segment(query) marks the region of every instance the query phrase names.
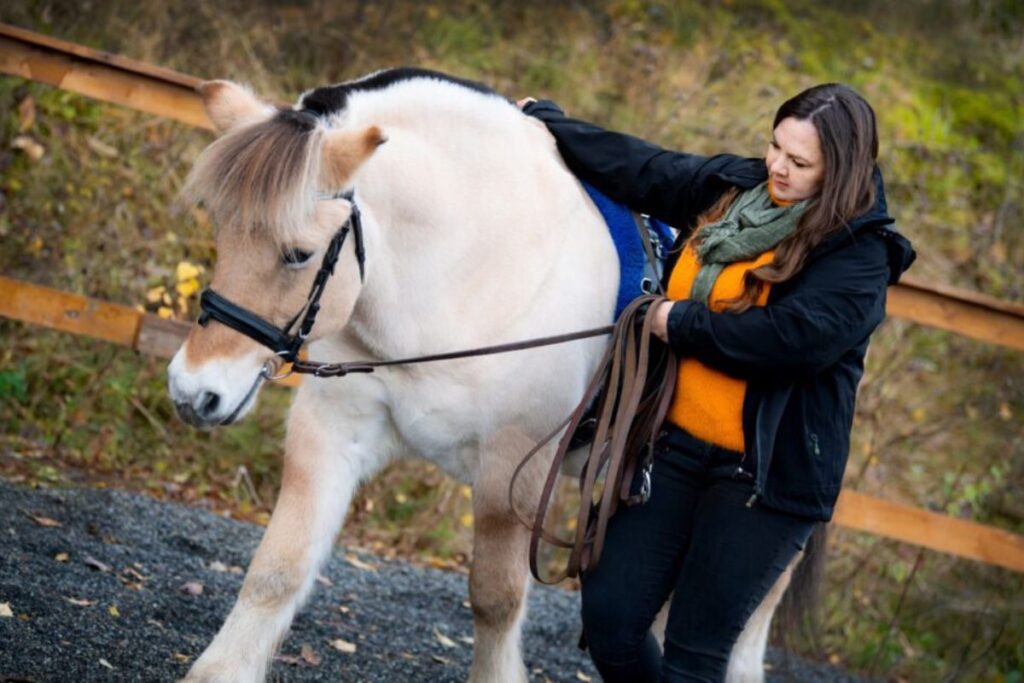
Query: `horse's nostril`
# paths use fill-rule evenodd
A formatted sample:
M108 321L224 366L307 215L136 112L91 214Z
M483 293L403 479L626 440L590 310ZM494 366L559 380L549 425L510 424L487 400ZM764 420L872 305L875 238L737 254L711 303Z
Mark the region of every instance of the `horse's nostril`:
M204 417L208 417L216 411L219 405L220 399L218 394L211 392L204 392L200 399L198 411L199 414Z

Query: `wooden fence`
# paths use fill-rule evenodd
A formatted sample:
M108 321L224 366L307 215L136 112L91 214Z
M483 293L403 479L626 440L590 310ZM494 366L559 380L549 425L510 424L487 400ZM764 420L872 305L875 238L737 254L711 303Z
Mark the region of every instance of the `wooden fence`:
M107 102L115 103L203 128L212 129L194 89L200 79L5 25L0 23L0 73L35 80ZM169 358L185 338L189 324L159 318L127 307L0 276L0 316L112 342L151 355ZM845 489L840 497L833 522L839 525L1024 573L1024 536ZM1024 351L1024 305L997 300L983 295L907 280L889 289L888 315Z

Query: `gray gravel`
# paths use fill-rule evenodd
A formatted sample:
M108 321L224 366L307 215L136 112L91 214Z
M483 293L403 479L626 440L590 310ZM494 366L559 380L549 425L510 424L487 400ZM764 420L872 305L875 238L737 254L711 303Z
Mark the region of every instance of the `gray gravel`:
M37 490L0 482L0 681L166 681L180 678L216 632L238 592L243 575L210 567L246 567L263 529L198 510L120 491L85 489ZM322 573L332 585L317 585L310 602L299 612L270 677L279 681L463 681L468 673L472 648L461 639L473 636L465 575L419 567L338 548ZM524 631L524 652L532 681L579 681L578 673L598 679L587 657L575 647L578 636L578 594L536 585L530 594L529 615ZM841 672L804 662L782 661L773 651L768 681L856 681ZM346 655L329 644L337 638L356 644L356 652ZM377 569L359 568L344 558L349 553ZM203 584L198 596L181 588L189 581ZM2 603L9 604L13 617L2 617ZM438 633L456 643L445 646ZM44 517L61 525L48 527Z

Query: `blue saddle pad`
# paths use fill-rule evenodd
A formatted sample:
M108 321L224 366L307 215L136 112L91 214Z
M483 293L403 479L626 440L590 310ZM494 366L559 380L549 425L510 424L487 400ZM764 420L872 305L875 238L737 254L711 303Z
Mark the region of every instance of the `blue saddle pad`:
M644 293L642 282L646 274L650 275L646 256L634 215L628 207L611 199L586 182L581 183L605 220L616 248L620 265L620 279L614 319L618 318L623 309L634 299ZM653 239L657 239L658 244L654 245L654 252L662 260L671 248L674 241L674 235L670 227L651 217L647 222Z

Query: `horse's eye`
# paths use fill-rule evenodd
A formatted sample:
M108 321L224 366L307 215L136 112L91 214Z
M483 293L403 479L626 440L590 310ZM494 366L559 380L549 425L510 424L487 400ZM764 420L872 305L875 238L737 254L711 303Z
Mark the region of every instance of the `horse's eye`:
M291 249L286 251L282 255L282 262L288 267L300 267L306 264L312 256L312 252L300 249Z

